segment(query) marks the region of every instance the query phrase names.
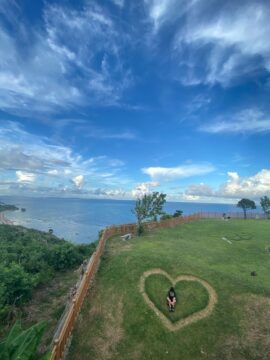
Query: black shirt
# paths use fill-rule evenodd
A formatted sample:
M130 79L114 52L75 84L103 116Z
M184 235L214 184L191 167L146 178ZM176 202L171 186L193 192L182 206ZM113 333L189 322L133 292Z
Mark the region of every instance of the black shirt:
M170 291L169 289L168 294L168 296L171 301L174 300L172 299L176 297L176 295L174 291Z

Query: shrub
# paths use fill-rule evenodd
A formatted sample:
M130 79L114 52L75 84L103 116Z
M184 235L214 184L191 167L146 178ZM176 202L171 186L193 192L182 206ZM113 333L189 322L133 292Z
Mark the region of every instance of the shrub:
M160 217L160 220L163 220L161 221L171 219L173 216L169 214L165 213Z
M174 214L173 213L173 217L181 217L183 213L183 211L181 210L176 210Z
M143 224L138 224L137 227L137 235L140 236L145 232L145 230Z

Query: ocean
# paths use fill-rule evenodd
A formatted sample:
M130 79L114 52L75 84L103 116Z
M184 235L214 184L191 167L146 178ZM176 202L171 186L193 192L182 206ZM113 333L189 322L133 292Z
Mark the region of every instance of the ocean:
M2 196L0 200L8 204L13 204L20 208L26 208L25 213L20 210L16 211L9 211L5 213L7 218L13 221L15 224L44 231L48 231L51 228L58 237L77 243L87 243L96 241L98 238L98 232L105 227L115 224L131 223L135 222L135 217L132 212L134 205L134 201L118 200L74 199L76 198L39 198ZM201 211L208 212L221 212L240 211L234 205L224 204L210 204L196 203L174 202L166 202L164 209L166 212L171 213L178 209L183 211L183 215L187 215L192 213Z

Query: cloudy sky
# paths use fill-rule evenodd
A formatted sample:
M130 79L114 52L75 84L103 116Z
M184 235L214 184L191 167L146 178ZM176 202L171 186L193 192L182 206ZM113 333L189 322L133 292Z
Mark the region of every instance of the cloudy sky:
M64 1L0 0L0 195L59 196L129 199L140 193L153 190L167 193L169 199L178 201L233 202L242 197L257 199L264 195L270 195L270 162L269 157L270 127L270 8L268 0L142 0Z

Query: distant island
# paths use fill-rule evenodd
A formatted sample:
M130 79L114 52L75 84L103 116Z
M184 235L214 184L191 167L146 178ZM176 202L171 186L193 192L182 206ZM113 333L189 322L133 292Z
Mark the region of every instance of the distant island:
M19 208L18 208L14 205L4 204L6 203L0 202L0 212L10 210L19 210Z

